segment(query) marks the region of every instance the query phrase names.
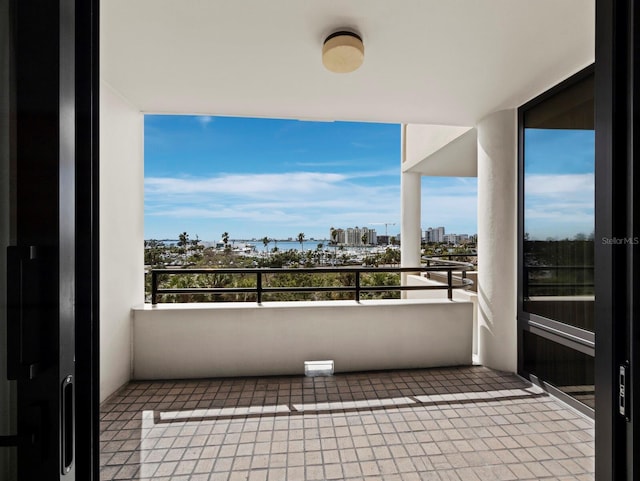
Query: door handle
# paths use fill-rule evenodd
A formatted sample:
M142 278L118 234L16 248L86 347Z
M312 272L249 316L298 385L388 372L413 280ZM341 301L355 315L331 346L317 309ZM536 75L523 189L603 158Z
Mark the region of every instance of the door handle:
M36 377L40 369L41 345L36 332L39 326L39 314L37 302L41 302L40 270L42 266L42 251L34 246L8 246L7 251L7 375L8 380L27 379L32 379Z
M68 474L71 470L74 454L74 406L73 383L73 377L69 375L62 381L61 392L61 473L64 475Z

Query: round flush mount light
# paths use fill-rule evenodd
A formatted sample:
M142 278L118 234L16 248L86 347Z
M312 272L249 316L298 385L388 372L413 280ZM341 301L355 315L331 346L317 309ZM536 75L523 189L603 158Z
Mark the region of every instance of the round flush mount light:
M330 35L325 39L322 51L322 58L324 66L330 71L337 73L346 73L354 71L362 65L364 58L364 46L360 36L350 31L339 31Z

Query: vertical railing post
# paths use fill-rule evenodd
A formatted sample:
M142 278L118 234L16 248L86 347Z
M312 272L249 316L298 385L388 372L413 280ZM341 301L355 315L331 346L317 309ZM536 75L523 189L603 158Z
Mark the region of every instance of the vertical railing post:
M256 276L257 274L256 283L257 303L261 305L262 299L262 273L257 271Z
M356 302L360 302L360 271L358 270L354 272L356 273L355 281L355 298Z
M156 271L152 269L151 272L152 277L151 281L151 297L152 305L156 305L157 303L157 296L158 282L157 273Z
M452 301L453 288L452 281L453 283L452 268L449 268L447 272L448 286L448 299Z

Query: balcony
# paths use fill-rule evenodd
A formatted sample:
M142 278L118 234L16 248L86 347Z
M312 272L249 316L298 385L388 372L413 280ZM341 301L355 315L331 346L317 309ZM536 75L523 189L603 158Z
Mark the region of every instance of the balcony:
M158 269L152 271L152 303L133 308L133 379L163 379L304 374L304 361L331 359L337 372L344 372L468 365L472 364L474 304L468 300L454 298L454 292L471 287L471 281L465 277L470 264L444 262L437 266L423 267L268 269ZM414 273L419 271L444 275L445 282L410 285L372 285L376 273ZM287 287L278 282L280 276L302 276L310 284L313 276L335 273L349 285L314 287L310 285ZM160 280L179 275L186 285L197 276L206 281L227 276L222 286L166 288ZM428 299L366 299L367 294L391 292L411 294L436 293L436 297ZM224 299L228 302L157 303L166 295L190 296L202 300ZM307 296L296 302L262 301L266 297L280 294ZM306 300L331 294L342 300ZM243 287L225 287L236 283L238 278L243 280ZM252 302L236 302L244 296Z
M154 271L153 298L156 302L133 309L133 379L103 403L101 415L101 479L172 480L428 480L533 479L592 480L594 475L594 421L566 406L543 390L515 375L472 364L476 326L476 292L467 289L470 266L448 261L430 261L430 267L387 269L408 274L405 285L397 287L405 299L366 300L367 292L381 292L381 286L370 286L360 278L377 269L345 268L352 276L351 286L333 286L334 292L354 299L284 302L255 300L292 290L274 286L273 277L282 269L216 270L229 275L256 276L252 288L166 288L159 276L184 275L183 269ZM158 303L168 296L248 296L249 302ZM336 375L304 377L304 360L334 360ZM311 287L295 289L303 296L313 295ZM312 275L318 269L290 269Z
M233 58L270 58L255 51L255 47L289 45L302 50L281 58L300 58L292 74L275 61L275 75L256 78L253 63L226 62L250 68L219 79L216 63L191 62L181 54L169 63L166 55L206 46L206 58L227 59L227 41L189 43L194 23L203 20L203 32L224 32L233 16L208 15L207 9L192 17L187 35L172 38L168 49L162 41L154 57L134 49L142 25L164 25L160 22L104 22L109 44L101 90L101 156L111 175L101 177L101 250L101 391L103 398L117 394L104 404L104 479L592 479L593 423L510 373L518 371L518 195L518 106L592 61L592 14L579 4L560 7L550 2L535 9L507 12L511 42L503 42L504 35L486 35L485 8L465 17L448 7L422 16L416 9L398 10L398 21L385 22L389 12L380 8L375 24L391 29L386 38L404 39L393 32L437 32L444 26L473 50L456 56L426 37L416 39L416 56L397 55L406 45L387 46L387 61L370 62L351 86L322 77L307 60L317 53L317 42L298 18L323 19L323 12L304 12L311 5L300 3L281 18L289 33L300 27L300 41L285 43L263 30L265 22L247 22L243 34L251 50ZM421 176L477 176L479 281L477 293L458 289L407 290L400 300L327 300L277 304L273 299L264 302L143 306L141 265L143 172L141 112L192 113L325 120L353 119L401 123L400 185L402 260L404 267L420 264ZM333 359L337 374L327 378L302 378L304 361ZM103 19L145 18L165 10L123 6L109 6ZM442 279L404 272L403 287L441 286ZM550 33L532 47L522 34L532 27ZM162 74L168 64L185 80ZM224 295L259 296L258 292L228 292ZM437 21L437 29L424 28L425 18ZM496 63L494 57L507 54L513 61ZM182 17L182 13L167 15L167 25ZM437 69L438 63L414 59L441 59L446 68ZM567 24L585 33L566 34ZM398 61L407 62L403 69L389 69ZM521 52L550 52L554 55L525 55ZM394 78L393 85L382 85L378 80ZM441 22L448 11L455 23ZM483 367L471 365L475 353ZM159 70L146 69L158 59ZM194 72L193 67L216 70Z
M119 479L215 481L224 480L404 480L593 480L594 422L519 377L479 366L343 374L327 377L305 377L301 376L130 382L101 406L101 480L106 481Z

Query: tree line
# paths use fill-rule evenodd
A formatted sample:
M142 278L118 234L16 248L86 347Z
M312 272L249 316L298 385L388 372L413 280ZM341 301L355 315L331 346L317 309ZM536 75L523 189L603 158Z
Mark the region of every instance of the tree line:
M353 265L353 261L347 254L337 250L332 254L324 250L324 244L320 242L315 250L302 251L303 244L306 239L304 233L299 233L297 238L302 250L280 250L276 247L267 255L239 255L233 252L230 245L228 232L222 233L223 250L203 246L197 235L192 239L186 231L178 234L178 242L173 246L154 239L145 241L144 258L147 269L178 268L309 268L328 265L337 267ZM167 275L159 277L159 288L231 287L236 288L255 287L256 276L248 274L210 274ZM355 278L353 273L298 273L289 272L265 275L263 279L263 287L329 287L354 286ZM167 295L162 298L163 302L255 301L255 293L226 293L214 294ZM353 293L339 292L292 293L266 293L263 300L336 300L353 298ZM361 286L392 286L400 284L400 276L396 273L375 272L361 275ZM365 257L363 264L370 266L394 266L400 264L400 250L388 248L385 252ZM362 298L400 298L398 290L362 294ZM150 301L151 289L151 275L146 275L146 298ZM265 236L262 240L265 250L272 240Z

